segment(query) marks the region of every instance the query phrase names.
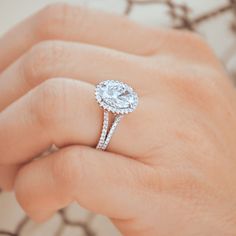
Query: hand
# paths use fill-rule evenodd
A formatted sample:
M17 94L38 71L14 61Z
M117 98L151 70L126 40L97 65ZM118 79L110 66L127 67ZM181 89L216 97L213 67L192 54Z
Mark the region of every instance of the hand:
M109 217L125 236L155 236L236 235L236 97L234 88L219 62L204 41L198 36L183 31L152 29L140 26L124 18L86 9L59 4L47 7L38 13L17 26L0 39L0 128L0 184L3 189L11 190L13 186L18 200L25 211L36 221L46 220L56 211L74 201L91 210ZM138 108L122 120L116 131L106 153L94 149L101 131L103 111L98 105L94 97L95 84L107 79L115 79L126 82L138 92L140 102ZM53 144L61 149L42 158L34 159Z

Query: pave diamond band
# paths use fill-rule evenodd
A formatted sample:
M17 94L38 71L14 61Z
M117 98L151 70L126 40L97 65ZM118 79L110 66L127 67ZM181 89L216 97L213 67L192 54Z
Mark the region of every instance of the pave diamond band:
M105 150L109 143L116 128L120 122L121 119L124 115L134 111L138 104L138 97L131 87L124 83L119 81L111 80L107 80L100 83L96 86L95 93L96 99L100 106L104 109L102 130L100 138L96 148L98 149ZM114 120L109 130L109 111L115 115Z
M122 117L122 115L119 115L115 116L114 122L113 122L111 127L109 131L108 132L109 120L109 112L104 110L104 114L103 125L102 132L98 143L96 148L99 149L104 150L106 149L113 134Z

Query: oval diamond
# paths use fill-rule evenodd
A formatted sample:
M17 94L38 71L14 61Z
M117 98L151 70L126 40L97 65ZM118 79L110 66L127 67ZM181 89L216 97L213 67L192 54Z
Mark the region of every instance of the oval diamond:
M96 88L95 95L96 93L96 98L100 105L105 109L114 113L121 114L125 114L131 112L137 107L138 101L138 97L131 87L124 83L119 81L110 80L106 80L97 85Z

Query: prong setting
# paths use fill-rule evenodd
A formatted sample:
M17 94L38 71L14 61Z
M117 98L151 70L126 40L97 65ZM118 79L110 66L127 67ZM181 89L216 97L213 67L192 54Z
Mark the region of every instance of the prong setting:
M100 106L106 110L113 113L118 114L127 114L135 110L138 104L138 97L137 95L131 87L124 83L119 81L113 80L107 80L98 84L96 87L95 93L96 99Z

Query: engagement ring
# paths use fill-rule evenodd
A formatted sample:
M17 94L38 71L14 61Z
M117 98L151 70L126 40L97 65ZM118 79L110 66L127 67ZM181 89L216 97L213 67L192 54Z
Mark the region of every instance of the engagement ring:
M96 86L95 93L96 99L99 104L104 110L103 121L103 125L102 130L99 141L96 148L98 149L105 150L107 147L115 130L121 119L124 115L134 111L138 104L138 96L134 90L129 86L123 82L112 80L107 80L100 83ZM114 120L112 124L110 129L108 131L109 125L109 111L115 115Z

